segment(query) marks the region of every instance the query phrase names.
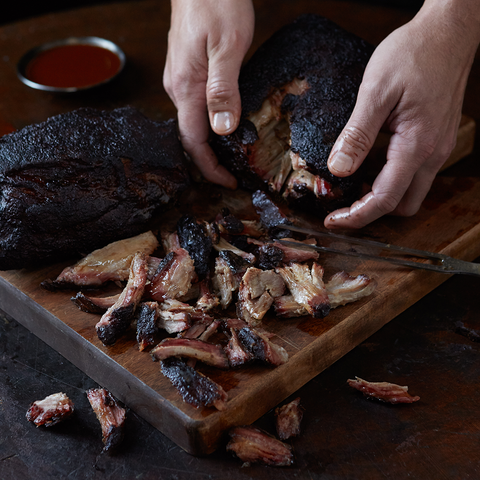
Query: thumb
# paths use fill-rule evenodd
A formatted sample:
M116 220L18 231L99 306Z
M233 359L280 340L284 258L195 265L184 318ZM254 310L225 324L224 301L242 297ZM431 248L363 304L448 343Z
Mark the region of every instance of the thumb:
M210 59L207 86L206 91L207 105L210 123L214 132L220 135L226 135L232 133L237 127L239 123L241 112L241 100L238 85L238 77L243 57L237 53L230 56L224 55L216 55Z
M330 153L327 165L332 174L339 177L345 177L354 173L361 165L370 151L381 128L385 122L389 114L390 110L384 105L380 105L372 99L370 94L360 87L355 108L350 118L335 143Z

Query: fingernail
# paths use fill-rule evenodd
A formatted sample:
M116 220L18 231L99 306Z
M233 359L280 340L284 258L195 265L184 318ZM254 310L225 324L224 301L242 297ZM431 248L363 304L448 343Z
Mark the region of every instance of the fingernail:
M225 134L230 132L233 127L233 122L234 120L232 112L216 112L213 117L213 128L217 134Z
M351 171L353 167L353 159L348 155L338 150L329 161L329 165L330 169L338 172L347 173Z

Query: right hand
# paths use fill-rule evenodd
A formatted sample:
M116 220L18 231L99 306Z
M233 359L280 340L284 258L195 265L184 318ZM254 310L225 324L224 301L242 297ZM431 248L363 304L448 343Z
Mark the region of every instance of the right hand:
M241 101L238 89L238 78L241 65L253 38L254 24L254 13L252 0L172 0L171 26L168 37L168 49L163 81L165 89L177 108L180 138L186 151L207 180L231 188L236 188L237 182L233 175L220 165L208 142L210 125L214 132L220 135L230 134L238 127L241 111Z

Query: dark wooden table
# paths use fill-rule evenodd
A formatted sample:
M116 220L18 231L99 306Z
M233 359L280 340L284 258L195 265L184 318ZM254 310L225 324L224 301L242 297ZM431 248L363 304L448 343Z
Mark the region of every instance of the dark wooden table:
M480 439L480 343L462 334L458 325L480 331L480 278L456 276L450 279L298 391L305 409L302 435L292 442L296 459L295 466L281 469L261 466L241 467L241 462L231 457L221 448L209 457L199 458L187 454L133 412L129 412L124 443L115 456L99 455L102 447L100 427L83 393L95 385L93 381L7 315L0 315L0 479L157 479L216 478L220 479L269 478L329 479L428 478L463 479L480 477L479 443ZM59 14L54 14L0 27L0 120L17 128L81 106L108 108L129 104L136 106L149 116L160 119L172 117L175 112L163 89L161 81L169 16L169 2L148 0L105 5ZM39 43L72 35L95 35L108 38L120 44L128 58L128 66L122 76L109 87L75 96L59 96L29 89L16 79L15 64L25 51ZM301 12L316 12L324 15L376 44L395 28L408 21L412 14L400 10L340 1L286 0L258 0L256 4L257 26L253 49L279 27ZM50 429L36 428L24 418L30 402L62 390L76 400L76 413L71 420ZM408 385L412 393L422 398L415 405L393 406L369 401L346 385L346 380L355 376L374 381L389 381ZM477 58L470 78L463 112L480 121L480 63ZM442 174L456 177L480 176L477 147L473 154ZM269 412L255 424L272 432L273 412Z

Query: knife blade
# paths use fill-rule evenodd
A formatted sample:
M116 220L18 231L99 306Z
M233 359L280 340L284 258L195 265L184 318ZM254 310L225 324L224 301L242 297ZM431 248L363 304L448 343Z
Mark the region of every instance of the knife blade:
M310 245L291 240L277 239L275 240L287 246L292 246L299 248L339 254L388 262L398 265L418 269L428 270L448 274L462 274L480 276L480 264L461 260L438 253L425 251L383 243L371 240L352 237L331 232L323 232L287 224L280 224L277 228L321 238L328 241L329 245Z

